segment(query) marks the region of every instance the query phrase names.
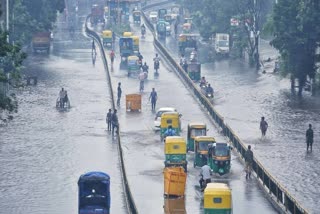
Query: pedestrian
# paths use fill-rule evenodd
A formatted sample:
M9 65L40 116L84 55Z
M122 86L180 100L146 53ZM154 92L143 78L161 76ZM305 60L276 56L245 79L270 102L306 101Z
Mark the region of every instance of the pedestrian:
M251 144L250 146L249 144L248 149L245 154L245 159L246 167L245 172L246 170L246 179L251 178L251 174L253 161L253 153L251 149Z
M114 134L115 127L116 129L117 127L116 133L119 133L119 125L117 113L117 110L115 109L113 114L112 115L112 123L111 121L112 125L112 134Z
M309 127L306 132L306 137L307 149L307 153L309 149L309 145L312 153L312 148L313 140L314 136L312 126L313 125L309 124Z
M111 111L113 110L109 109L108 114L107 112L106 120L108 131L111 131L112 123L112 112Z
M263 138L266 134L266 132L268 128L268 123L266 122L264 117L261 117L260 126L260 128L262 135Z
M121 83L121 82L118 83L117 94L117 106L120 106L120 99L122 94Z
M113 49L112 49L110 53L111 65L113 65L115 56L115 53Z
M151 99L152 111L155 111L156 104L158 96L157 95L157 91L156 93L155 88L152 88L152 91L149 97L149 102Z

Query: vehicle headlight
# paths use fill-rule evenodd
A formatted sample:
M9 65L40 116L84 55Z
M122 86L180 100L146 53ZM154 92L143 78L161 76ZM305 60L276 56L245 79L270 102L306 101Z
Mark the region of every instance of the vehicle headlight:
M202 158L202 154L200 154L200 158Z
M229 164L229 161L224 162L227 164Z
M218 164L218 161L215 161L215 164Z

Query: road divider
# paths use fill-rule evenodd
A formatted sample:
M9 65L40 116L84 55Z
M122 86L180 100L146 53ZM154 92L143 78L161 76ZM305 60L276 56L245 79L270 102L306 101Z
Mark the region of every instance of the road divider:
M149 5L143 8L142 16L146 25L152 33L154 38L154 45L160 52L164 57L169 64L173 67L175 71L178 75L187 85L193 92L200 102L208 112L212 118L221 129L223 134L228 138L244 161L244 156L247 149L245 145L230 127L226 123L223 118L214 108L212 103L202 94L200 90L197 86L189 77L182 67L176 62L167 49L161 43L157 38L154 26L147 18L144 11L153 7L156 7L169 2L164 1ZM280 211L285 213L300 214L304 214L308 213L306 209L285 189L263 166L256 158L254 158L253 169L262 188Z
M123 153L119 131L118 130L117 136L118 150L122 175L122 182L124 187L124 191L126 203L126 206L129 213L133 214L137 214L138 212L132 195L128 181L126 174L126 171L124 163ZM102 59L107 76L107 79L111 97L112 103L112 108L115 109L115 102L112 84L111 78L110 71L108 67L107 59L102 42L99 35L94 31L90 29L87 25L90 15L86 18L85 26L85 30L88 36L90 36L96 43L99 47L102 58ZM118 129L119 130L120 130L120 124Z

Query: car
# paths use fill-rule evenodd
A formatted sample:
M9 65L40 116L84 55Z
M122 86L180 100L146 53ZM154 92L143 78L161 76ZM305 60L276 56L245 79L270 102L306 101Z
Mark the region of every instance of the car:
M151 11L149 14L149 20L152 22L157 22L158 13L155 11Z
M164 112L177 112L177 110L175 108L171 107L163 107L159 109L158 109L156 113L156 116L154 122L154 129L156 130L160 130L161 116Z

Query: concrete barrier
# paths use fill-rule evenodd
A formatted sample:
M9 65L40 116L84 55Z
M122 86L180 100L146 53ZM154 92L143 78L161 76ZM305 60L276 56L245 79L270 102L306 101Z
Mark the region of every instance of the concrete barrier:
M125 196L127 209L129 213L136 214L138 213L130 188L126 174L126 171L124 163L123 154L120 136L118 131L117 138L118 148L120 163L122 175L122 179L125 192ZM102 58L102 59L107 76L108 83L112 102L112 108L115 109L115 102L110 73L108 66L107 60L102 43L100 37L96 32L89 29L87 25L90 14L86 19L85 26L85 30L88 35L89 36L94 39L99 47ZM120 127L119 125L119 129L120 131Z
M146 25L152 31L154 38L154 44L161 53L178 74L193 92L207 111L212 118L219 126L222 130L223 134L228 137L228 138L242 158L243 159L247 149L243 142L239 138L229 126L225 123L224 119L214 108L211 102L202 94L200 90L189 77L183 69L174 59L169 52L161 43L156 37L155 29L153 25L147 18L143 11L142 15ZM287 213L298 214L304 214L308 213L306 209L278 182L263 166L255 157L253 165L253 169L259 181L269 196L278 206L278 208L281 208L283 212ZM143 9L149 9L153 7L168 3L167 1L149 5Z

